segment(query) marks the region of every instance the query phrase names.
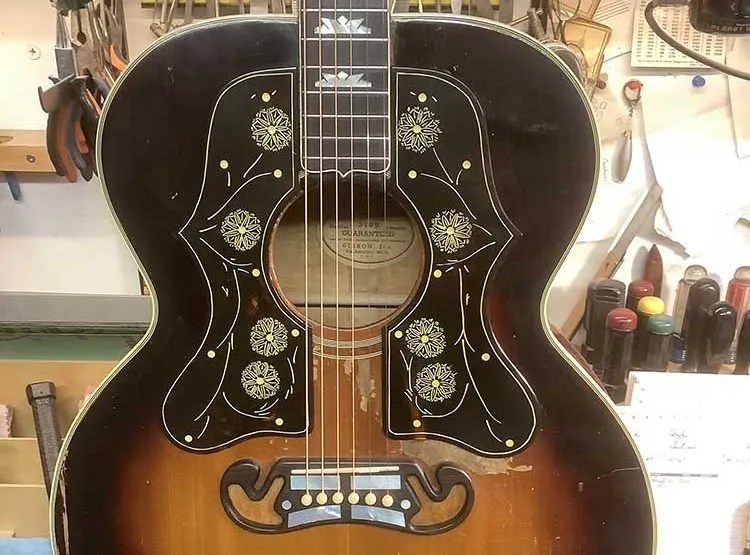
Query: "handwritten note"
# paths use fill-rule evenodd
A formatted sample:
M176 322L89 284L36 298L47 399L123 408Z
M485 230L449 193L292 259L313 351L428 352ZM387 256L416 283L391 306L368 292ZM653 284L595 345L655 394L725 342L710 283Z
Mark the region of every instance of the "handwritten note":
M651 480L656 510L658 535L658 555L673 555L677 553L724 555L741 555L745 540L745 531L750 499L750 376L650 373L633 373L630 378L629 393L630 405L618 407L618 412L639 448Z

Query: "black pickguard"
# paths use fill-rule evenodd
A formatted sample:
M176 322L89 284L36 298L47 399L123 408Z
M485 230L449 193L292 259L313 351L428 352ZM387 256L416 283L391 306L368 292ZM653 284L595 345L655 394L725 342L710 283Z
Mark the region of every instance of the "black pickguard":
M387 380L384 412L387 416L387 433L396 438L429 437L448 441L485 456L504 456L525 448L536 428L535 400L523 377L490 335L484 311L488 284L504 253L520 235L499 205L492 178L483 113L469 90L448 75L418 70L397 69L395 75L395 110L396 124L394 178L396 187L415 211L429 249L425 283L413 306L401 318L385 327L384 339L387 364Z
M243 75L227 85L218 98L210 121L203 183L193 213L179 233L197 259L211 297L209 321L205 337L168 392L163 405L164 424L171 438L185 449L210 450L258 434L299 435L306 432L307 354L305 339L312 340L304 325L274 296L267 269L270 232L285 201L296 186L296 163L292 148L295 126L296 73L289 69Z

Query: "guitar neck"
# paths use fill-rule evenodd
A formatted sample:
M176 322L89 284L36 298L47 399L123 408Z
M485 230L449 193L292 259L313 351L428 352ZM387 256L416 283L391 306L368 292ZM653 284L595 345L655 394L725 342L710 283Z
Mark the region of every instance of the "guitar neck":
M309 172L337 171L343 175L353 172L384 172L389 166L390 109L389 92L390 57L389 14L387 0L308 0L302 3L300 13L303 92L302 107L304 120L302 149L304 167Z

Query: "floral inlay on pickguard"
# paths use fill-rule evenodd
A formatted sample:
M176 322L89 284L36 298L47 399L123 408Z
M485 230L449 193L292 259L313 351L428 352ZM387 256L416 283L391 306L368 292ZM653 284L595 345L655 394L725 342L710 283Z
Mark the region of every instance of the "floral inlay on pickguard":
M397 128L397 137L399 142L404 148L421 154L435 145L441 132L440 127L440 122L429 108L416 106L411 106L399 116Z
M238 209L226 216L223 221L221 227L221 233L225 241L235 249L239 251L246 251L254 247L260 238L262 229L260 220L253 214L243 209Z
M252 349L257 353L263 356L273 356L278 354L286 349L288 336L286 327L280 322L273 318L262 318L251 328L250 339Z
M466 246L471 238L473 226L469 217L457 210L451 209L439 213L432 218L430 228L430 237L434 245L440 250L447 253L454 253Z
M409 351L418 356L424 358L433 358L442 353L445 347L445 339L443 330L439 323L432 319L422 318L411 323L406 331L406 344Z
M456 390L456 375L451 369L449 365L442 363L433 363L420 370L416 377L415 384L415 389L419 397L427 401L434 402L442 402L451 397Z
M264 400L271 398L277 394L281 382L278 373L274 367L268 363L263 361L256 361L251 363L242 371L241 378L242 387L251 398Z
M259 110L252 122L251 127L253 137L258 145L264 149L270 151L278 151L288 146L292 138L292 131L290 119L284 111L276 107L270 107Z
M195 332L195 351L178 374L163 403L164 428L179 446L193 450L211 450L256 434L303 435L306 431L307 360L303 356L307 330L274 294L267 278L266 261L268 250L267 237L284 201L294 191L296 166L291 144L294 130L293 106L296 98L295 80L292 71L254 73L231 82L217 99L208 132L204 179L192 216L178 233L205 278L206 299L195 309L209 314L204 330ZM201 298L195 291L192 298Z
M490 277L517 233L503 211L495 194L480 107L465 88L450 77L427 72L403 70L396 73L397 148L395 154L396 185L414 207L430 249L428 281L412 308L387 327L387 426L389 434L396 438L425 437L446 440L484 456L505 456L526 446L537 425L533 397L518 368L490 334L484 311Z

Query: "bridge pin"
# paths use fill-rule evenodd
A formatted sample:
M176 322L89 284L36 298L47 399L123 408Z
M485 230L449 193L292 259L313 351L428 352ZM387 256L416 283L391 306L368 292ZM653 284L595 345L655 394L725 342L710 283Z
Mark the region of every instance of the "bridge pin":
M366 504L369 505L373 505L376 503L377 499L374 493L371 492L367 494L366 495L364 499Z
M321 505L325 504L328 500L328 497L326 493L321 491L321 492L317 494L316 499L317 503Z
M394 502L394 498L389 494L387 494L383 496L382 501L382 505L385 507L391 507Z
M344 496L342 492L338 491L332 495L332 501L336 504L340 504L344 501Z
M301 498L301 504L306 507L311 505L313 501L312 497L309 493L305 493Z
M354 505L358 503L360 499L360 497L358 493L353 491L348 496L348 500L350 504Z

